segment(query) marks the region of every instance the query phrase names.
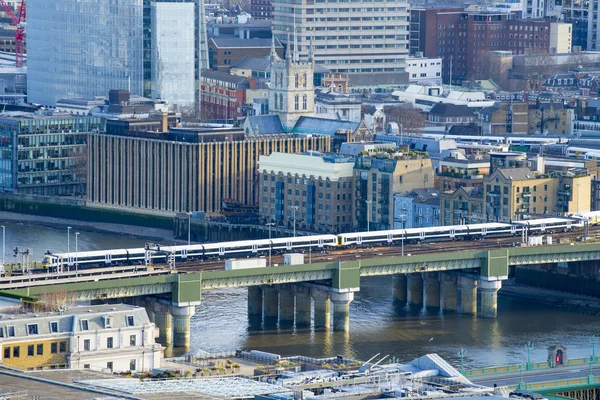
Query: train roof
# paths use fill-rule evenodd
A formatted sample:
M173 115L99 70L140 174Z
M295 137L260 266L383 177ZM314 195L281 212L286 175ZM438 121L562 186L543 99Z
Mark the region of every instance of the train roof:
M546 218L544 219L527 220L519 221L514 221L513 224L519 225L538 226L544 224L564 223L568 222L572 222L572 220L567 218Z
M512 224L504 223L481 223L477 224L470 224L466 226L470 229L480 229L483 227L485 227L489 229L500 228L510 228Z
M145 252L144 248L131 248L129 249L100 250L88 251L70 252L71 257L92 257L108 255L114 256L115 255L126 255L128 251L130 255L131 254L137 254ZM55 253L51 256L66 258L69 256L69 253L65 252L66 253Z

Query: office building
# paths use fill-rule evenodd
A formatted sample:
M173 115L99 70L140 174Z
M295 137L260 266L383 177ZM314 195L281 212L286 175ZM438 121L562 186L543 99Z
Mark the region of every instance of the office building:
M250 2L251 10L251 14L253 19L261 20L264 19L268 20L272 19L272 13L273 9L272 0L251 0Z
M442 80L447 84L452 77L453 83L459 83L466 79L489 79L499 68L499 63L491 63L493 51L510 51L514 54L537 53L553 54L558 53L571 53L572 43L572 24L540 19L518 19L518 13L507 11L483 11L454 8L411 9L410 33L411 37L411 52L415 54L419 53L428 58L442 58Z
M496 170L484 179L484 195L486 220L507 222L517 219L525 219L542 215L565 215L591 210L591 176L577 175L567 172L548 175L537 175L532 171L526 168L508 168Z
M49 196L84 196L86 189L86 136L90 132L104 128L104 120L98 117L80 116L58 113L39 114L20 112L5 112L0 115L0 187L2 191L12 193Z
M352 188L354 160L353 158L314 152L297 154L272 153L268 156L261 156L259 160L260 185L259 194L259 213L265 223L271 222L292 229L295 223L296 229L326 233L348 232L352 229L353 192Z
M336 3L314 2L310 0L300 0L292 6L284 0L272 0L274 34L285 45L287 50L294 50L296 46L301 59L308 58L311 39L313 43L315 62L328 68L334 73L348 73L351 83L361 75L373 84L395 81L397 85L400 78L406 80L405 66L408 53L408 2L404 0L376 3L366 0L360 0L350 3Z
M407 194L414 189L433 188L435 180L431 160L426 153L414 153L405 154L400 153L394 154L381 153L374 156L357 157L354 169L354 188L355 198L354 227L359 230L365 230L369 227L374 230L380 230L393 229L394 223L394 194Z
M148 372L161 366L163 347L155 342L155 325L149 321L145 308L120 305L107 305L74 307L56 312L45 312L38 314L21 314L6 316L0 320L0 351L2 366L24 370L65 369L84 369L103 370L109 372Z
M196 21L194 0L174 2L163 2L159 0L100 0L93 2L83 2L76 0L29 0L27 4L28 30L28 96L30 102L53 106L59 98L90 98L103 95L111 89L129 89L133 95L164 99L173 105L183 107L192 105L195 97Z
M203 211L213 213L221 211L223 199L230 199L248 205L258 204L257 187L258 172L257 165L260 156L274 152L295 153L313 150L326 152L330 151L330 137L314 135L310 136L289 134L261 136L246 138L243 130L235 128L168 128L165 122L159 132L131 131L122 128L122 122L108 120L106 133L96 132L89 134L88 157L89 162L87 204L93 206L133 210L170 215L177 212Z

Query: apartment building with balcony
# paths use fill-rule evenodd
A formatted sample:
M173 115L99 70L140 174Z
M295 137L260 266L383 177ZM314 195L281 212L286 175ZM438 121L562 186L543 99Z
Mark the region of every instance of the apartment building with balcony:
M462 153L458 151L453 151L450 156L439 160L439 164L435 179L435 187L439 190L444 191L455 190L461 187L482 185L484 177L489 173L490 165L490 159L479 156L466 156Z
M406 194L416 189L434 188L434 172L431 161L427 153L414 152L405 154L401 153L390 154L386 153L380 153L374 156L357 157L354 168L354 194L355 201L353 219L354 227L359 230L367 230L368 227L374 230L392 229L394 225L394 194Z
M449 226L451 225L474 224L486 222L486 220L483 212L484 206L483 186L471 186L469 187L461 187L453 191L445 192L440 194L440 219L441 225Z

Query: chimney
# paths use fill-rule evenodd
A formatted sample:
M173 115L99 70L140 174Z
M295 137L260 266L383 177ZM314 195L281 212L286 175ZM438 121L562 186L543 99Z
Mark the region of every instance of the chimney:
M256 78L252 77L250 78L249 79L249 88L252 89L256 89Z
M169 129L168 122L168 112L163 112L161 115L161 130L163 133L167 133Z

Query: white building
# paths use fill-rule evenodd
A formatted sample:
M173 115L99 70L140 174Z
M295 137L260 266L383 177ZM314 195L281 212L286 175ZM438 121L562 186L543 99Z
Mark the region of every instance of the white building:
M405 91L394 91L391 96L396 99L413 105L413 107L418 108L426 112L430 111L435 104L441 103L459 105L464 105L475 108L481 108L493 106L496 101L486 99L485 92L474 92L452 91L445 93L444 88L436 85L430 86L410 85Z
M351 81L354 74L368 74L371 81L376 82L383 75L393 75L397 73L404 73L404 68L408 54L409 17L407 0L399 0L392 2L373 2L369 0L354 0L350 2L330 2L307 0L298 0L292 4L286 0L272 0L274 34L288 49L294 47L292 40L295 29L298 36L297 40L298 50L302 59L308 56L311 36L314 44L315 62L326 67L333 73L348 73ZM292 33L292 38L288 40L288 33Z
M315 99L315 116L325 118L344 120L355 122L361 122L361 101L355 97L347 94L331 92L325 93L319 92Z
M145 372L160 367L163 351L163 347L155 342L155 325L151 323L144 308L120 304L115 305L84 306L71 308L66 311L34 314L3 315L0 321L0 360L1 365L24 370L61 368L107 370L118 372Z
M442 83L442 58L411 57L406 59L406 71L408 74L409 83L425 85L440 84Z

